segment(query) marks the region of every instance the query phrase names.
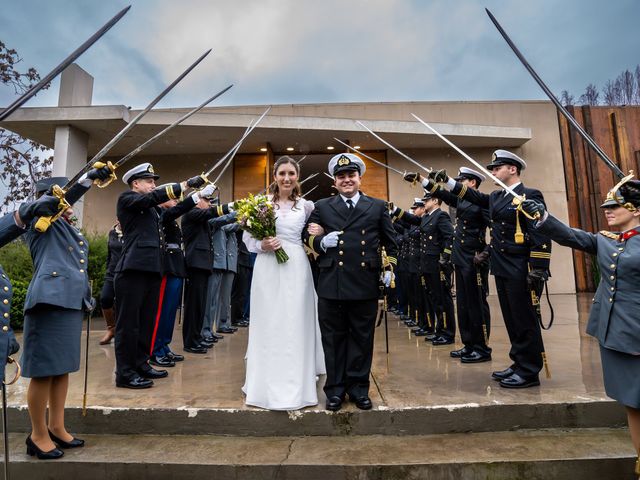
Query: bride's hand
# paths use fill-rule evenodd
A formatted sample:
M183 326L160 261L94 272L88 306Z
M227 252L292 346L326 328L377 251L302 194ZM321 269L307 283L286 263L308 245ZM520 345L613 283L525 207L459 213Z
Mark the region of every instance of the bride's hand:
M277 250L281 248L281 244L280 240L276 237L265 237L261 242L261 249L264 251L273 251Z
M318 224L314 223L310 223L307 230L310 235L314 235L316 236L323 235L325 232L323 228Z

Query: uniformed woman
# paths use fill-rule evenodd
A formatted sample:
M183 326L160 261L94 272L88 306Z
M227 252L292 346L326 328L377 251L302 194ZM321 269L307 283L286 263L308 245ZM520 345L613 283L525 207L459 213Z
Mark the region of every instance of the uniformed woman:
M39 233L32 227L24 236L30 251L34 267L34 273L25 298L24 349L21 361L24 377L31 378L28 389L27 402L33 431L26 439L27 453L40 459L53 459L62 457L64 448L83 447L84 441L74 437L66 431L64 423L64 411L70 372L78 371L80 364L80 339L84 311L93 307L87 271L89 245L80 232L70 222L73 211L70 207L58 221L54 222L45 232ZM66 195L67 200L71 205L86 192L94 179L106 179L110 171L92 169L70 188ZM55 177L37 182L37 193L44 193L53 184L63 185L67 183L67 178ZM49 408L48 426L46 416L47 404Z
M526 200L522 207L531 215L540 214L541 219L537 224L538 229L560 244L596 255L601 275L601 280L594 297L586 332L599 340L605 389L608 396L623 404L627 411L629 427L635 449L640 452L640 316L640 292L638 288L640 281L640 181L626 178L612 189L602 205L609 228L615 233L604 231L594 234L570 228L546 212L543 205L533 200Z
M107 331L100 341L100 345L104 345L109 344L114 337L115 333L115 321L114 302L115 298L114 283L115 267L122 253L123 245L123 234L119 222L116 223L108 235L106 267L103 286L101 291L100 304L107 327Z

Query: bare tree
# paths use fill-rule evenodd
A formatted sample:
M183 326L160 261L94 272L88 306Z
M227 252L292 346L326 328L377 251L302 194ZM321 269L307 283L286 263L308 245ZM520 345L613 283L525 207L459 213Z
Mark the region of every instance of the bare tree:
M636 90L636 86L635 79L633 75L629 70L625 70L625 71L621 73L616 81L620 83L620 88L622 96L622 103L626 105L630 105L634 102Z
M603 88L604 100L605 105L613 106L621 104L621 99L622 95L620 89L620 84L618 81L608 80Z
M580 95L579 101L581 104L586 105L595 106L599 104L599 93L597 87L591 83L587 85L584 94Z
M640 64L636 66L634 77L635 75L636 93L634 103L634 104L639 105L640 105Z
M563 106L570 106L574 105L574 96L570 94L566 89L561 92L561 96L560 101Z
M52 156L41 156L49 150L41 145L5 129L0 128L0 179L7 189L7 193L3 201L0 205L2 209L33 197L35 193L35 184L40 178L50 177L53 160ZM4 43L0 41L0 82L12 88L15 94L22 94L41 79L36 70L32 67L23 72L17 69L22 60L15 49L8 49Z

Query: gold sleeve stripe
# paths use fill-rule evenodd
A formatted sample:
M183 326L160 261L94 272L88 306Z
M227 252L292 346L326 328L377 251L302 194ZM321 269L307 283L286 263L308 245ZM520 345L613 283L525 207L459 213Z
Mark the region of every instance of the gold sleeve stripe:
M457 196L457 197L462 199L464 196L467 190L467 185L463 185L460 191Z
M439 190L439 185L436 183L434 183L432 188L428 191L432 194Z
M542 258L544 259L551 258L551 254L550 253L536 252L531 252L530 255L530 257L535 258Z
M217 208L217 216L221 216L224 215L223 207L220 205L218 205Z
M308 240L308 244L311 249L315 251L314 248L314 241L316 237L315 235L311 235Z
M403 218L402 217L404 214L405 213L404 210L400 209L399 208L399 212L396 216L397 219Z
M167 185L165 188L167 195L169 199L176 199L177 197L174 192L173 190L173 186L171 185Z
M390 263L394 265L397 265L397 259L394 257L389 256L388 258L389 262Z
M447 254L451 254L451 250L446 248L442 250L444 251L443 252Z

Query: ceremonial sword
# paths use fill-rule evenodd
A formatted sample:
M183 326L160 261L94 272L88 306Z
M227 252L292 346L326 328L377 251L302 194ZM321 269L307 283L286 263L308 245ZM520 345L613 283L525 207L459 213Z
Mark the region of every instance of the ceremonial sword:
M51 217L40 217L35 224L35 230L41 233L46 231L49 227L51 223L55 222L70 205L65 199L65 195L69 188L75 184L81 176L92 168L101 168L105 166L109 167L113 174L115 167L108 163L106 165L100 161L141 119L145 115L192 70L211 52L211 48L203 54L167 87L141 112L130 122L98 152L95 156L91 158L79 172L61 188L57 185L52 185L52 194L60 200L59 209L58 213Z
M485 8L487 14L496 28L517 57L529 73L564 117L576 130L580 135L593 149L615 175L620 179L626 177L623 172L608 156L565 108L534 70L525 58L490 11Z
M252 121L236 144L214 165L206 172L200 175L207 183L211 183L215 185L218 180L219 180L226 169L230 164L243 142L253 130L258 125L271 109L270 105L255 122ZM214 182L209 182L208 176L221 164L228 158L230 157Z
M425 167L418 162L399 150L398 149L375 133L360 121L355 122L366 130L372 135L395 152L410 162L424 170L428 173L431 173L432 169Z
M394 172L404 177L406 173L392 167L382 162L377 160L370 156L353 147L335 137L333 139L347 148L364 157L371 161L375 164Z
M302 195L302 198L304 198L312 192L319 187L319 184L316 184L316 185Z
M463 151L452 142L441 134L430 125L413 113L411 115L422 124L466 159L479 169L496 183L513 196L516 201L516 207L528 218L532 220L539 218L539 214L533 217L521 208L521 203L525 200L525 196L517 193L509 186L494 175L482 165Z
M90 47L110 29L127 13L131 6L128 6L123 9L97 31L57 66L36 84L23 94L0 113L0 121L5 119L21 106L25 103L39 91L49 84L54 78L64 70Z

